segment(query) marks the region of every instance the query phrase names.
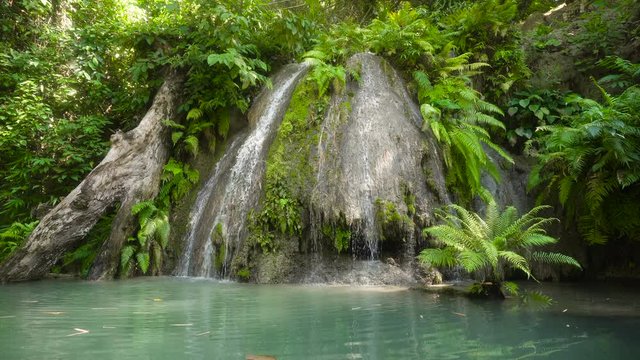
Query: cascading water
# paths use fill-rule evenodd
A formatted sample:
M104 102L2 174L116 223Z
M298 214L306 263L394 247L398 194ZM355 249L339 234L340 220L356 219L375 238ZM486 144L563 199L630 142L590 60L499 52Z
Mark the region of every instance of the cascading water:
M246 220L250 210L256 206L261 192L261 185L265 168L265 159L272 141L289 103L291 95L298 82L308 69L308 64L292 64L284 67L273 79L273 88L260 94L249 113L250 130L238 134L217 164L203 188L199 191L196 201L190 214L189 227L182 256L176 271L177 276L187 276L212 277L218 275L224 276L228 271L228 267L234 253L246 236Z
M407 92L401 78L384 60L372 54L357 54L349 60L348 66L359 72L359 81L350 81L343 95L334 95L319 135L317 184L311 201L315 213L321 214L320 218L334 219L343 217L352 231L351 248L358 258L374 259L379 258L382 239L380 213L387 205L400 216L409 217L407 195L415 197L415 204L410 205L418 210L417 216L427 221L432 209L442 202L448 202L437 147L430 137L420 130L422 118ZM407 258L413 258L416 239L408 228L404 240ZM423 172L424 167L428 169L430 174Z

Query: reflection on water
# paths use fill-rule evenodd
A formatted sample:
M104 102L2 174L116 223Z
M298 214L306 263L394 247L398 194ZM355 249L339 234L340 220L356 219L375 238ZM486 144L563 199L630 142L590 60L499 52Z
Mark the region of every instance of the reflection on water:
M516 310L507 302L471 302L463 298L455 298L399 289L293 286L256 286L200 280L163 278L113 282L48 281L0 287L0 359L244 359L247 354L269 354L281 359L507 359L541 357L563 359L625 359L638 358L640 351L635 344L640 334L640 313L638 292L623 294L617 289L584 289L572 284L548 285L546 291L556 297L557 303L545 311Z

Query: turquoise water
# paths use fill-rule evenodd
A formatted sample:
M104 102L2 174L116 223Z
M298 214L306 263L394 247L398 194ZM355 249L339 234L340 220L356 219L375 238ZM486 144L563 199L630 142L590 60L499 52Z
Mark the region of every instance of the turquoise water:
M530 358L585 359L640 359L640 305L637 291L632 293L599 287L595 292L576 285L548 286L546 291L554 295L558 303L542 312L514 308L510 302L473 302L465 299L392 288L364 288L297 286L261 286L186 279L161 278L110 282L46 281L0 287L0 359L245 359L248 354L268 354L280 359L461 359Z

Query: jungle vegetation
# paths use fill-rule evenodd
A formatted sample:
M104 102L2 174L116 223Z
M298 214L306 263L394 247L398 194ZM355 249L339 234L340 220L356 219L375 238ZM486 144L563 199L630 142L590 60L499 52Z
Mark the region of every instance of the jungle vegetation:
M443 149L448 187L458 204L440 226L455 227L482 219L467 209L478 196L489 203L487 224L516 214L508 207L501 217L480 179L485 173L498 179L497 166L486 153L490 148L507 163L514 161L509 152L534 158L536 163L530 177L530 191L559 210L565 227L576 227L586 246L640 241L640 88L640 54L630 46L640 40L640 7L633 1L596 0L569 5L562 16L549 16L526 29L527 20L558 6L554 0L417 0L404 2L384 0L281 0L210 1L198 0L9 0L0 4L0 261L20 246L43 214L76 186L107 152L111 133L135 127L169 70L186 75L180 121L166 121L171 130L172 154L164 169L161 191L155 200L138 204L134 210L140 225L122 252L121 276L158 272L168 233L168 217L174 205L198 182L199 174L189 164L204 148L213 149L228 137L234 112L246 112L258 89L269 84L268 76L285 63L307 60L315 64L310 76L318 99L345 83L347 57L366 50L384 57L402 72L421 108L424 131L433 133ZM559 82L540 80L536 60L548 52L573 58L580 80ZM110 217L105 216L83 246L66 256L57 269L83 272L108 232ZM448 246L424 252L421 259L446 266L466 250L442 235L438 226L425 230ZM512 266L530 275L527 257L500 240L494 249ZM489 265L497 282L503 279L495 257L487 255L465 263L471 272ZM552 243L534 227L521 249ZM280 194L279 169L269 169L273 179L273 204L279 204ZM577 265L570 259L549 255L540 259ZM262 220L272 226L284 223L273 214ZM297 224L286 221L282 231L298 231ZM294 205L286 210L287 219L297 219ZM523 218L536 222L536 208Z

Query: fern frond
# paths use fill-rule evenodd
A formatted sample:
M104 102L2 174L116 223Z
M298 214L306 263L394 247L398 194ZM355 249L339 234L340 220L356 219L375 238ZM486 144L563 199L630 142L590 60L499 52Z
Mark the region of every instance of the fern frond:
M517 296L519 293L519 287L516 283L509 281L505 281L501 283L504 292L514 296Z
M452 267L456 265L456 250L450 247L441 248L431 248L422 250L419 255L418 258L422 263L429 264L433 266L442 267Z
M464 250L459 253L457 259L457 263L461 266L468 272L474 272L482 269L491 265L490 261L481 253L469 250Z
M518 269L524 272L528 277L532 277L528 262L524 257L512 251L501 251L497 253L499 257L509 263L512 268Z
M141 270L143 274L146 274L148 270L150 263L150 257L148 252L138 252L136 255L136 261Z
M532 255L532 260L537 262L544 263L560 265L569 265L579 268L577 269L582 269L581 265L574 258L560 253L544 252L534 252Z
M185 149L195 157L198 153L199 147L199 141L197 137L192 135L188 136L184 139L185 146Z
M134 254L135 250L135 249L132 245L128 245L124 247L123 248L121 252L120 265L123 270L132 258Z

